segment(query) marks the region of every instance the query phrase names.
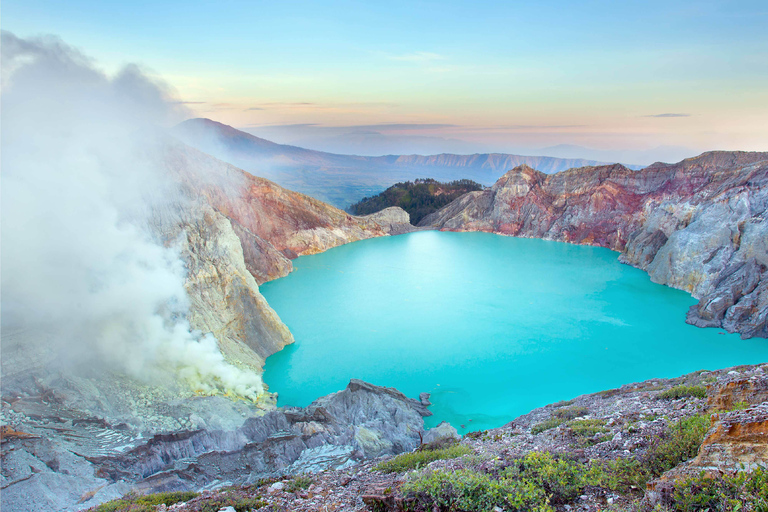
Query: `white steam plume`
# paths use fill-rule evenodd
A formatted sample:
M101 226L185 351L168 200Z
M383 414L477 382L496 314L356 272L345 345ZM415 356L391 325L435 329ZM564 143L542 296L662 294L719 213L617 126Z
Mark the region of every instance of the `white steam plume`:
M158 242L147 227L152 224L151 212L179 208L183 198L153 147L159 131L156 127L179 121L182 114L166 87L148 78L136 66L128 66L112 78L99 71L87 58L55 38L21 39L9 33L2 32L2 321L3 329L45 330L55 333L55 348L63 358L107 364L139 377L159 377L171 373L206 392L228 392L254 399L263 392L260 376L236 368L225 361L214 338L191 330L186 318L188 302L184 287L184 265L177 251Z

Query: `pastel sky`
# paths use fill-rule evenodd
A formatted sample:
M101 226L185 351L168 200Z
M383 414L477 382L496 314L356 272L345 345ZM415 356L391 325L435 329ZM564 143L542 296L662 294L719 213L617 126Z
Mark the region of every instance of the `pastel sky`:
M319 149L367 154L450 151L530 151L554 145L570 144L606 150L642 151L661 146L681 146L691 150L722 149L768 150L768 3L764 1L651 0L641 1L376 1L185 1L3 0L1 27L23 37L52 33L91 56L109 72L133 61L171 84L193 112L281 142L298 143Z

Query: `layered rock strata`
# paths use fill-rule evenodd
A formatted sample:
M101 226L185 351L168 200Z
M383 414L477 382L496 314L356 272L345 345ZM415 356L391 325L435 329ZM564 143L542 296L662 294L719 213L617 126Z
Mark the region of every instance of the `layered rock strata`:
M51 397L19 397L3 419L13 424L3 429L0 478L3 508L16 511L81 509L118 496L131 489L146 492L203 488L207 486L251 483L265 477L344 467L361 460L411 450L419 445L419 434L424 430L423 417L431 414L421 401L407 398L396 390L353 380L344 390L318 399L306 408L286 408L248 419L237 429L215 424L215 411L234 406L219 397L200 397L196 404L165 402L179 417L209 414L207 428L194 428L192 423L173 432L144 436L126 424L112 424L99 417L90 417L62 405Z
M469 193L422 221L419 225L454 231L485 231L508 235L601 246L621 252L620 259L648 272L653 281L688 291L701 302L688 312L688 322L700 326L715 326L750 337L767 337L768 299L768 222L768 153L730 152L711 152L674 164L655 164L637 172L618 165L578 168L548 176L523 165L506 173L488 190Z

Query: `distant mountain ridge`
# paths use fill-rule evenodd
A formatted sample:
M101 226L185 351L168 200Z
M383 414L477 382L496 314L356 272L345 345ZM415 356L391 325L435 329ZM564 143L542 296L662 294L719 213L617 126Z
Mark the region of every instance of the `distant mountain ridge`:
M395 183L422 178L432 178L442 182L469 179L490 187L505 172L519 165L527 165L548 174L572 168L601 164L595 161L573 158L566 159L542 156L526 156L496 153L464 155L447 154L429 155L389 155L376 157L334 154L271 142L210 119L198 118L185 121L171 130L173 134L187 144L239 167L255 175L269 179L289 189L304 193L343 209L365 197L376 195Z

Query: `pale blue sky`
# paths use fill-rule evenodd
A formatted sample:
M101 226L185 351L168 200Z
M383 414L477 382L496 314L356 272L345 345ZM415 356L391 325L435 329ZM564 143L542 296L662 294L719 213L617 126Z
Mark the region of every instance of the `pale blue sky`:
M644 149L666 144L698 148L768 149L768 4L764 1L708 1L374 2L135 1L123 3L81 0L4 0L1 27L23 37L53 33L93 57L109 72L128 62L138 62L173 85L196 113L293 143L300 139L318 147L360 131L356 126L380 124L443 125L404 130L402 126L372 130L393 142L415 136L464 149L520 150L566 143L610 149ZM358 137L360 152L376 153L375 148ZM300 136L280 125L306 124ZM661 114L687 114L675 117L651 117Z

